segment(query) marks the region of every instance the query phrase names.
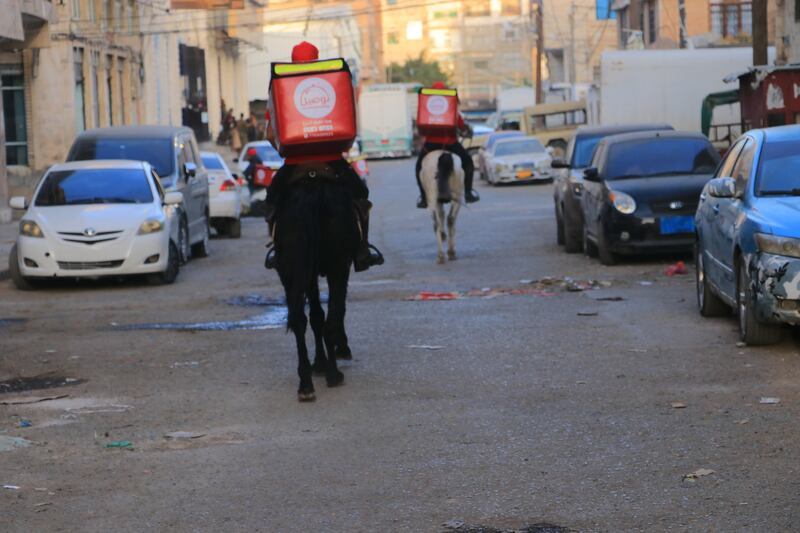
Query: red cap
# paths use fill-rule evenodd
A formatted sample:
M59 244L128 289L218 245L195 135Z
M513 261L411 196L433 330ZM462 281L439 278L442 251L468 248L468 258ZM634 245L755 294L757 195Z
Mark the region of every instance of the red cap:
M319 59L319 51L316 46L306 41L304 41L294 47L292 51L292 62L297 63L314 61Z
M248 157L257 155L257 152L255 148L249 148L246 153L246 154Z
M272 120L271 119L271 118L269 110L266 110L265 113L264 117L266 121Z
M438 82L434 82L432 86L433 89L446 89L447 87L445 83L441 81L436 81Z

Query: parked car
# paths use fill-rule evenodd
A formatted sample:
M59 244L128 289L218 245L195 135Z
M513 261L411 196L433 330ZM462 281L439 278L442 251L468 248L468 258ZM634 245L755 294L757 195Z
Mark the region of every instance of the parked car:
M183 200L181 192L165 192L156 174L147 162L98 160L57 164L48 169L34 191L30 206L24 197L14 197L9 201L12 208L27 209L20 222L20 231L9 257L9 271L14 284L22 291L33 288L37 280L58 277L91 277L147 274L153 283L173 283L180 269L176 208Z
M781 324L800 325L800 171L800 125L749 131L732 145L712 179L703 190L695 219L697 229L696 258L697 302L702 316L729 315L732 307L738 312L740 340L752 345L767 344L779 341L782 331Z
M564 158L553 158L552 167L557 170L554 174L554 201L557 226L557 243L564 246L567 253L577 253L583 250L583 221L580 201L583 185L583 171L589 166L597 143L607 136L640 131L673 130L669 124L633 124L614 126L580 126L568 144Z
M279 169L283 164L284 160L269 141L255 141L245 144L238 158L233 161L238 164L239 170L242 174L248 166L249 162L246 157L246 153L250 148L254 148L265 166L267 166L273 170Z
M103 159L139 160L148 162L160 178L161 184L166 191L182 192L183 201L179 208L178 244L181 263L185 263L191 256L204 257L209 254L209 196L207 174L201 160L193 131L186 127L158 126L125 126L88 130L77 137L67 155L67 161L81 161Z
M230 171L220 155L214 152L201 152L201 157L208 174L210 209L210 223L219 235L225 235L232 238L241 238L241 233L242 189L241 185Z
M539 140L533 137L514 137L497 141L487 155L486 161L488 173L488 182L493 185L501 183L543 181L552 180L551 157Z
M520 131L515 131L503 131L491 133L487 136L485 143L479 150L477 158L478 162L475 168L479 173L481 179L486 180L488 173L487 174L486 160L487 154L492 150L495 143L499 140L514 137L521 137L525 135Z
M584 249L589 256L599 256L601 263L608 265L615 264L618 254L636 254L652 252L679 252L691 250L694 242L694 216L702 189L713 173L719 161L719 155L707 138L700 133L665 131L624 134L607 137L598 143L590 167L584 171L584 189L581 199L584 222Z

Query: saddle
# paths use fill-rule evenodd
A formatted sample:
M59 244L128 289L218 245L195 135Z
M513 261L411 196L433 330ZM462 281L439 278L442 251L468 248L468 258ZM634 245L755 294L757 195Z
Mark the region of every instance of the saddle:
M297 164L288 180L287 184L291 186L304 179L319 180L325 180L334 182L339 181L340 178L335 169L329 162L319 161L312 161L310 162Z

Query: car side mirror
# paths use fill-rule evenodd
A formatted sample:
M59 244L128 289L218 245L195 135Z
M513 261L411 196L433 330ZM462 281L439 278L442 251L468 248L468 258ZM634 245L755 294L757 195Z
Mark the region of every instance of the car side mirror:
M18 209L22 210L27 209L28 203L25 197L21 196L15 196L10 198L9 202L9 206L14 209Z
M586 168L583 173L585 181L598 183L601 181L598 169L594 167Z
M165 193L163 201L164 205L177 205L183 203L183 193L175 191L171 191Z
M556 169L566 169L570 168L570 166L566 161L565 159L561 158L554 158L551 163L551 168Z
M232 159L233 163L237 163L239 162L239 158L237 157L236 157Z
M730 177L721 177L710 180L708 183L708 192L710 196L717 198L732 198L736 197L736 183L734 179Z
M196 176L197 172L197 165L191 162L187 162L183 164L184 175L189 178Z

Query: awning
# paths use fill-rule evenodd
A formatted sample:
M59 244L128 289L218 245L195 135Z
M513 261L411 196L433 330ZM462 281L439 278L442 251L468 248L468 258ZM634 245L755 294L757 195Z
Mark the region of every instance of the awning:
M706 96L703 101L701 107L701 129L704 135L708 136L710 131L713 115L713 111L715 107L722 105L737 103L740 99L738 90L732 90L720 92L712 93Z

